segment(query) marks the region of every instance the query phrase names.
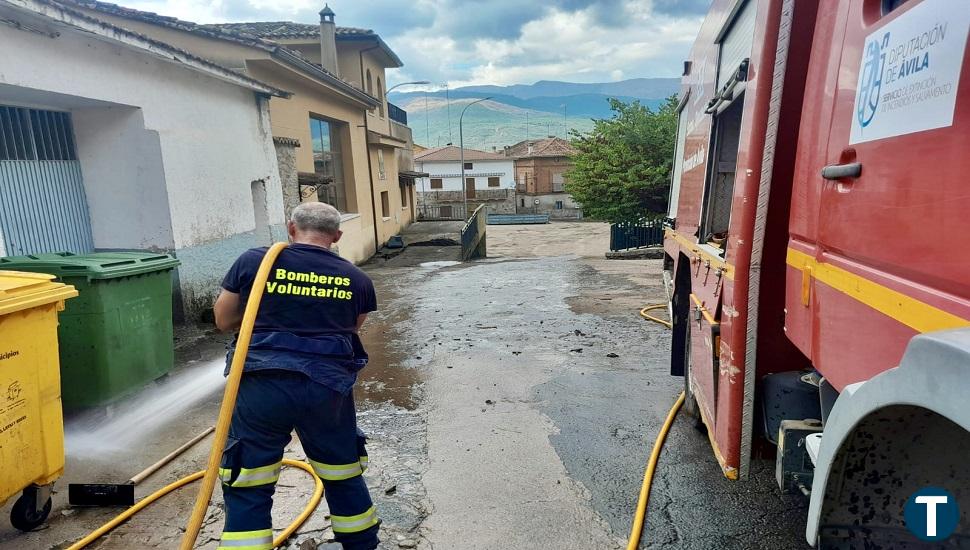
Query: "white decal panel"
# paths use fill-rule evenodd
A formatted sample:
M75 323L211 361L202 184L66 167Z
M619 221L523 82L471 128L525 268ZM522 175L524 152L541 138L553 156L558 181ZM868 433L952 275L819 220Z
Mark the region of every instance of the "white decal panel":
M967 0L924 0L888 24L868 36L862 49L849 144L855 144L952 125L954 109L959 91L959 80L965 52L970 16Z

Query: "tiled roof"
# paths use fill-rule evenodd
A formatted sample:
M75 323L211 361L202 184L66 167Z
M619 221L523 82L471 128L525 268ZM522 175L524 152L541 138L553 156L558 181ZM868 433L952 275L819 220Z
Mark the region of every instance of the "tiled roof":
M413 157L415 161L426 162L441 162L460 161L461 157L461 150L455 146L447 146L443 147L431 148ZM502 160L509 160L503 153L494 153L465 148L464 151L464 161Z
M141 21L198 35L237 43L268 51L275 57L309 74L314 75L334 85L346 93L370 104L377 105L379 101L326 69L308 60L298 52L282 46L271 40L262 38L254 34L218 25L204 25L146 11L138 10L96 0L57 0L63 5L77 7L132 20Z
M59 0L66 5L89 9L95 11L128 19L141 21L193 33L241 43L270 51L275 50L278 46L273 42L265 40L254 34L226 29L222 29L215 25L203 25L169 16L162 15L148 11L144 11L95 0Z
M277 21L275 22L252 22L211 24L205 26L219 29L245 33L263 38L275 39L310 38L320 37L320 24L306 24L287 21ZM376 36L373 30L349 27L336 27L336 36Z
M227 32L237 32L262 38L268 40L307 39L319 40L320 32L320 24L308 24L285 21L277 21L273 22L252 22L211 24L206 27ZM392 66L400 67L404 64L388 45L373 30L353 27L336 27L336 40L375 40L393 64Z
M180 61L185 65L187 61L206 71L262 92L281 97L288 97L292 94L199 56L168 43L132 30L121 27L104 20L92 16L82 11L77 11L77 7L88 7L92 4L102 4L91 0L86 1L62 0L58 1L48 0L37 0L42 4L52 7L67 16L62 21L72 26L80 28L77 24L69 23L66 18L74 18L85 23L89 23L109 32L108 36L118 39L124 36L140 43L140 47L150 52L152 48L157 48L172 54L171 60L165 55L166 60ZM111 4L104 4L113 8L125 9ZM27 9L35 10L28 4ZM82 29L90 33L90 29Z
M535 139L522 141L510 147L507 154L511 157L520 158L555 157L560 157L571 156L577 152L568 141L562 138L556 137L551 138ZM533 148L530 154L530 144Z

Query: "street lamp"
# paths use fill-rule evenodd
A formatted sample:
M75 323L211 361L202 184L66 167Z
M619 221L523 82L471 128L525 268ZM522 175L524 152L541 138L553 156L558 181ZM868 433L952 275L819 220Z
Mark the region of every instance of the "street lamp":
M386 95L395 89L402 86L409 85L426 85L432 83L429 81L415 81L411 82L406 82L397 84L393 86L385 92Z
M468 215L467 194L467 184L465 180L465 172L464 153L462 120L464 115L468 108L475 104L491 99L491 97L486 97L474 101L465 106L460 115L459 122L460 146L461 181L463 192L463 198L465 213L466 219Z

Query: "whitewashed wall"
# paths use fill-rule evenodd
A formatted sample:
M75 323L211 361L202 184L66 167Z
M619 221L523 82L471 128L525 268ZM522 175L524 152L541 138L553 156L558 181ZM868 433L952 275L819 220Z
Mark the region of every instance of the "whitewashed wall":
M96 248L173 250L183 263L178 275L187 309L204 308L232 260L248 246L264 245L281 236L284 218L278 170L269 124L267 99L258 99L251 90L111 41L67 30L55 38L8 28L0 33L0 51L4 52L0 73L0 103L72 111ZM268 227L256 228L258 218Z

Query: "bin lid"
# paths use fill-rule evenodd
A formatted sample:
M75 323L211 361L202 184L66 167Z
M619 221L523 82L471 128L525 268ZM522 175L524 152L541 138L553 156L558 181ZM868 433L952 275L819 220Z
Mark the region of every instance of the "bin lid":
M53 253L0 258L0 269L7 269L54 274L57 278L72 277L84 277L89 280L110 279L173 269L181 262L167 254L136 252L100 252L84 254L76 254L68 252Z
M53 281L55 275L28 272L8 271L0 271L0 315L4 315L18 311L78 296L77 290L73 286Z

